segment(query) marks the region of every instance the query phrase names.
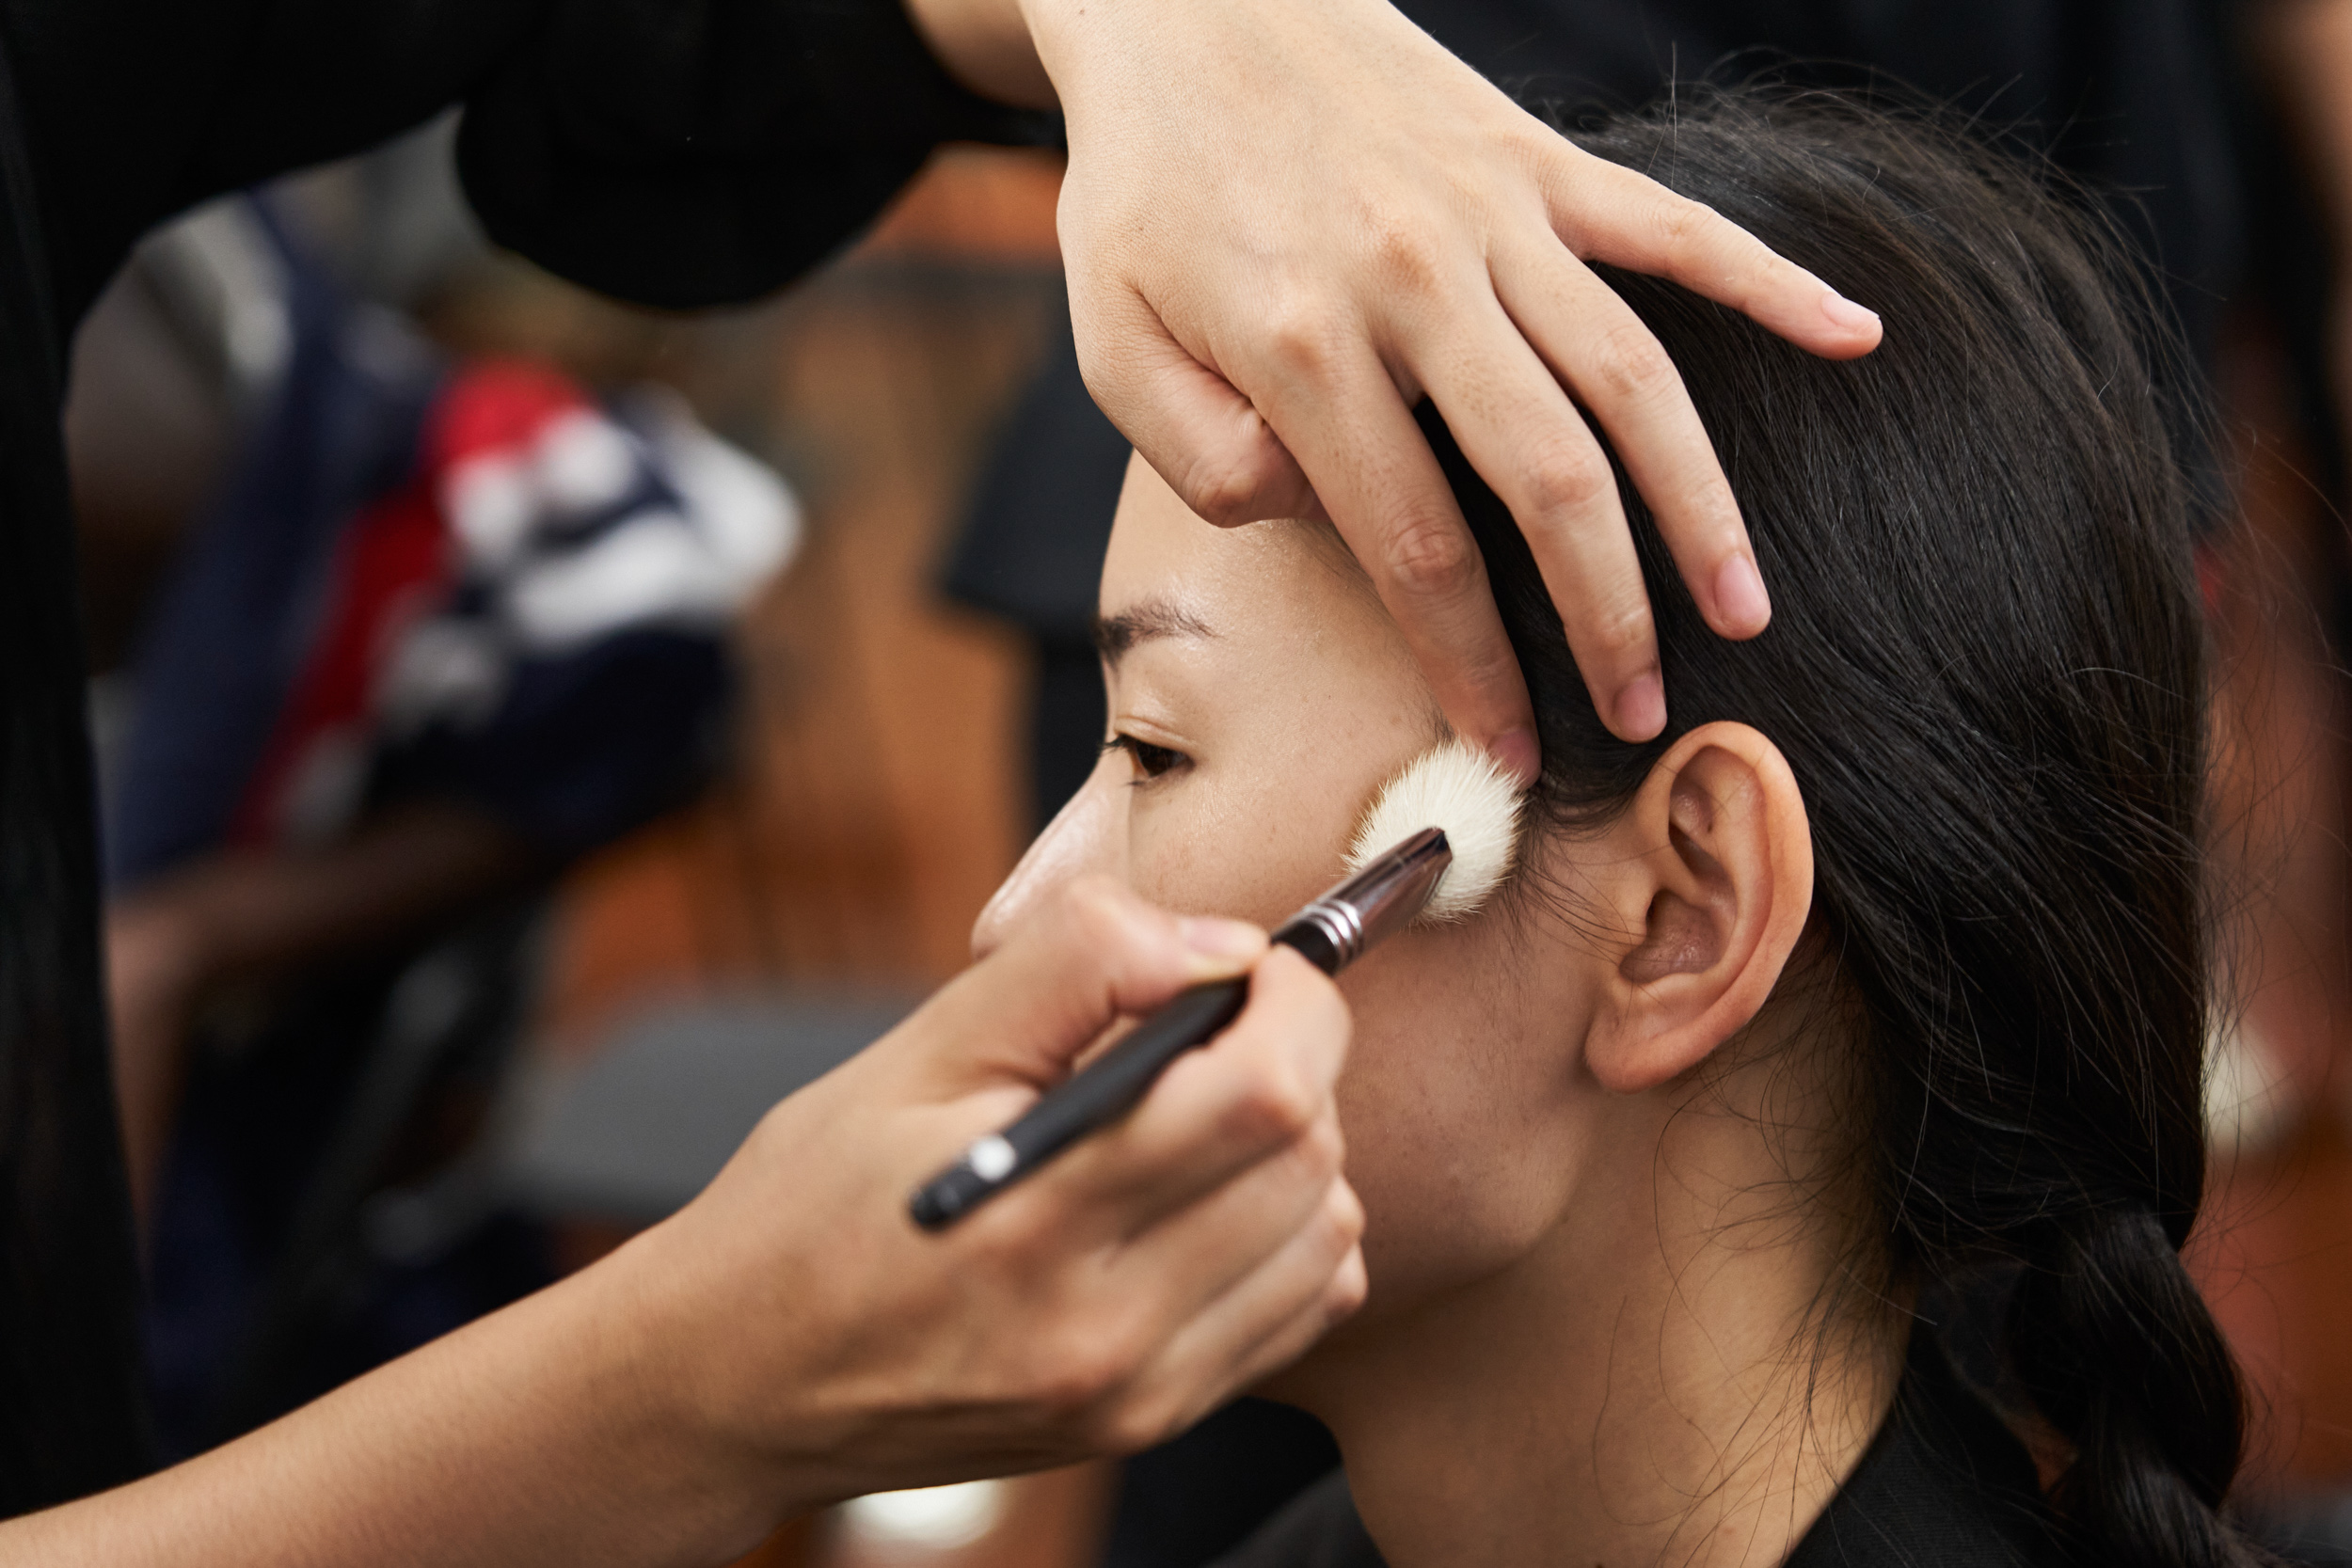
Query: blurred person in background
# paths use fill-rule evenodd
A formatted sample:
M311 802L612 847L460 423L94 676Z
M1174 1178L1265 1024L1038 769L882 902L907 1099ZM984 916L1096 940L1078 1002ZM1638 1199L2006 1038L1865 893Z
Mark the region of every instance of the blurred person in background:
M414 1130L455 1063L413 1068L404 1087L369 1093L405 1042L387 1028L419 954L696 790L714 771L730 728L729 619L786 558L800 528L794 500L771 470L704 431L675 395L643 385L600 398L549 362L444 354L390 310L356 300L326 270L279 202L252 198L209 214L183 245L245 318L277 325L224 484L189 533L116 698L128 707L106 775L107 939L117 1080L134 1200L151 1231L149 1347L164 1447L182 1455L460 1324L552 1277L511 1221L387 1282L382 1270L330 1258L359 1216L320 1183L369 1153L355 1118ZM473 1101L487 1100L507 1031L485 1028L462 1083ZM410 1166L460 1149L480 1103L445 1113L439 1148L408 1151ZM372 1296L318 1347L319 1306L278 1297ZM519 960L484 953L477 989L520 988ZM440 265L435 314L465 309L464 267ZM476 996L471 1006L516 1014L519 998ZM342 1268L335 1289L285 1276ZM527 919L494 927L507 942L525 940ZM194 1066L191 1115L175 1116Z
M135 1287L98 999L94 847L58 408L68 337L142 230L202 198L375 142L464 100L458 161L492 235L574 279L652 305L710 305L775 289L862 224L941 139L1024 135L1003 103L1059 104L1071 135L1062 231L1098 390L1190 499L1229 522L1325 508L1364 556L1461 729L1524 774L1536 765L1527 697L1440 472L1406 421L1414 397L1433 391L1549 558L1587 676L1628 735L1656 734L1665 700L1623 517L1569 391L1581 390L1636 463L1715 631L1753 636L1770 612L1725 485L1665 357L1581 264L1583 255L1678 277L1818 354L1867 354L1877 318L1700 208L1536 140L1538 128L1375 0L1103 9L1059 0L640 9L610 4L321 10L16 0L0 11L0 478L8 498L0 617L10 641L0 739L0 873L10 892L1 967L0 1505L15 1512L127 1480L146 1466L129 1319ZM1176 924L1099 893L972 975L824 1093L785 1102L727 1180L614 1258L183 1468L4 1528L7 1546L53 1560L664 1560L739 1550L785 1513L845 1490L1072 1458L1184 1425L1201 1400L1289 1356L1361 1291L1327 1086L1346 1035L1327 990L1261 957L1254 932ZM1051 1079L1113 1015L1256 963L1260 1001L1137 1116L1135 1137L1016 1194L973 1238L924 1252L888 1224L908 1173L997 1116L1007 1092ZM248 772L229 791L230 840L304 820L297 781L347 802L387 799L405 742L427 749L453 710L370 710L373 690L294 662L302 684L285 719L294 772ZM1128 1236L1121 1311L1150 1327L1103 1345L1057 1282L1085 1275L1108 1225ZM834 1237L764 1199L799 1170L842 1189L830 1213L872 1212L885 1234L814 1271ZM475 720L530 679L521 659L471 680ZM834 1292L777 1312L776 1274L824 1278ZM1235 1116L1277 1080L1307 1086L1283 1117ZM1362 106L1403 97L1424 118L1400 137ZM1326 138L1349 153L1342 180L1306 154ZM383 725L337 765L333 730ZM452 464L527 438L450 441ZM535 548L528 506L503 541Z

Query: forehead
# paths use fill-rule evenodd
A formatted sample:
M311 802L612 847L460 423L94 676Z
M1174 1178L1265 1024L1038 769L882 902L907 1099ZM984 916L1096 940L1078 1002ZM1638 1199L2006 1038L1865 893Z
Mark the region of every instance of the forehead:
M1357 654L1402 652L1403 642L1362 573L1328 525L1286 519L1221 530L1194 514L1138 456L1130 461L1101 581L1097 612L1112 625L1106 653L1120 653L1140 635L1189 635L1253 644L1353 645Z

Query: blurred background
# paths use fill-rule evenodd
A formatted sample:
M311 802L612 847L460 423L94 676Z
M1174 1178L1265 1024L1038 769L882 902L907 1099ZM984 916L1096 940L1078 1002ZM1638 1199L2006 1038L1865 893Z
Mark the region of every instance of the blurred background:
M1098 493L1119 450L1038 437L1070 399L1051 151L948 149L865 240L783 299L691 320L618 308L484 246L450 185L444 123L376 153L202 210L149 241L82 333L69 412L113 897L108 928L125 1119L152 1290L148 1343L163 1436L174 1457L210 1445L596 1258L691 1196L768 1105L864 1045L963 963L971 921L1088 754L1091 656L992 578L970 546L1060 486ZM2352 1561L2352 856L2345 851L2347 543L2332 494L2337 437L2297 391L2296 327L2259 309L2231 312L2219 389L2229 516L2199 562L2221 661L2216 818L2235 1011L2217 1029L2215 1196L2193 1259L2259 1393L2251 1504L2302 1561ZM789 1528L753 1560L773 1565L1202 1562L1231 1536L1185 1534L1146 1472L1094 1465L1023 1481L861 1500ZM1333 1456L1294 1419L1248 1411L1198 1440L1247 1521Z
M480 243L447 175L446 123L386 150L201 211L150 241L98 309L78 347L68 427L81 515L96 723L115 895L109 928L127 1109L154 1287L149 1331L164 1437L177 1454L208 1445L591 1259L692 1196L768 1104L878 1035L965 961L969 926L1034 829L1024 721L1032 658L1019 635L941 594L942 561L992 444L1063 310L1053 223L1057 153L950 150L855 248L787 297L741 313L666 318L593 297ZM1090 1560L1104 1478L1080 1475L825 1523L774 1548L773 1561L855 1562L1010 1530L1027 1562ZM727 451L736 495L664 450L664 421ZM681 516L707 536L702 560L675 561L646 545ZM645 603L602 603L622 566L667 585ZM646 472L598 475L599 433ZM1044 1524L1025 1517L1030 1492L1057 1504Z

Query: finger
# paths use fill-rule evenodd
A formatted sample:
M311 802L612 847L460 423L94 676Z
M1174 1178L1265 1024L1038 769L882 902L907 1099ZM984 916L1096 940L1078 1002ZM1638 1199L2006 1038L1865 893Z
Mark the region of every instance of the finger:
M1037 1180L1056 1179L1074 1214L1089 1213L1130 1240L1240 1179L1248 1180L1267 1224L1279 1228L1279 1196L1293 1187L1302 1207L1337 1168L1337 1127L1331 1094L1345 1055L1352 1022L1336 987L1292 950L1277 946L1251 971L1249 1000L1237 1019L1207 1047L1179 1058L1125 1120L1073 1150ZM1247 1224L1231 1231L1228 1242L1243 1258L1254 1259Z
M1834 358L1854 357L1875 349L1883 335L1879 318L1707 206L1679 196L1647 177L1564 143L1543 170L1544 193L1557 233L1579 256L1664 278L1751 317L1771 331L1816 354Z
M1309 1223L1298 1228L1279 1250L1184 1324L1136 1379L1129 1397L1132 1444L1142 1446L1184 1428L1297 1358L1335 1324L1354 1312L1365 1297L1366 1278L1360 1243L1364 1215L1359 1200L1343 1180L1332 1182Z
M1247 398L1175 340L1153 309L1139 296L1123 290L1079 318L1073 294L1073 322L1083 376L1097 404L1194 513L1221 526L1320 514L1320 506L1298 463Z
M1161 1357L1170 1376L1205 1387L1224 1379L1229 1388L1242 1389L1293 1361L1331 1327L1355 1312L1366 1298L1367 1279L1360 1243L1366 1216L1359 1198L1351 1186L1342 1180L1331 1184L1311 1223L1299 1228L1279 1253L1234 1285L1177 1333Z
M1722 635L1744 639L1763 630L1771 610L1738 505L1710 441L1675 364L1645 324L1614 291L1557 246L1499 245L1494 266L1498 297L1517 328L1607 433L1620 460L1650 510L1686 583L1710 626ZM1553 585L1564 621L1572 626L1571 609L1606 620L1611 607L1568 602Z
M1240 974L1265 952L1265 934L1245 923L1169 914L1103 877L1077 878L1043 900L990 958L971 967L897 1032L923 1045L944 1097L1009 1081L1042 1088L1065 1076L1072 1061L1119 1018L1140 1014L1161 1006L1186 986Z
M1534 780L1540 761L1526 683L1502 625L1482 559L1452 491L1391 378L1359 333L1343 332L1321 343L1303 334L1279 345L1264 373L1256 377L1269 418L1304 467L1325 506L1405 637L1450 724L1523 784Z
M1334 1186L1344 1186L1336 1111L1328 1108L1311 1134L1255 1164L1138 1234L1108 1237L1102 1255L1110 1264L1101 1288L1147 1313L1145 1342L1161 1345L1295 1244L1301 1233L1322 1229ZM1336 1269L1340 1258L1335 1250L1325 1266Z
M1603 721L1626 740L1647 740L1664 728L1665 707L1651 608L1613 471L1597 440L1548 369L1500 306L1490 302L1449 325L1444 333L1456 346L1425 372L1434 400L1464 454L1495 489L1521 528L1561 617L1569 646Z

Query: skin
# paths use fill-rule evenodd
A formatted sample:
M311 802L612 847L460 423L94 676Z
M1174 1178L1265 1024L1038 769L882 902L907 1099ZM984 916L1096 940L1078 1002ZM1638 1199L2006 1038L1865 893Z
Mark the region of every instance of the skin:
M1454 727L1526 779L1538 763L1530 703L1459 510L1408 410L1424 391L1526 531L1602 716L1628 739L1659 734L1666 712L1649 608L1613 474L1576 405L1591 410L1623 456L1710 626L1730 638L1760 632L1771 610L1737 506L1677 372L1652 335L1584 263L1595 260L1672 279L1832 358L1867 354L1881 341L1878 318L1706 208L1576 149L1378 0L910 0L910 11L949 67L984 93L1063 109L1072 147L1058 214L1079 360L1097 402L1197 514L1223 524L1327 515L1365 569Z
M1806 943L1813 866L1804 802L1776 747L1750 726L1720 722L1688 734L1661 761L1628 812L1596 832L1539 836L1529 847L1535 877L1467 923L1408 931L1342 977L1357 1039L1339 1090L1351 1180L1366 1204L1370 1294L1362 1311L1263 1389L1314 1411L1338 1435L1359 1511L1395 1568L1454 1563L1780 1562L1857 1461L1891 1400L1908 1321L1881 1304L1840 1315L1813 1361L1822 1292L1842 1278L1854 1210L1838 1186L1838 1049L1825 963ZM1355 821L1383 780L1440 733L1437 705L1405 639L1324 525L1298 521L1230 531L1209 528L1140 460L1130 468L1101 591L1113 749L982 916L975 944L987 953L1071 876L1114 876L1164 906L1275 923L1338 877Z
M2352 105L2344 87L2352 79L2352 0L2272 0L2247 9L2256 55L2265 70L2304 159L2304 171L2340 258L2352 239ZM2331 310L2331 362L2339 408L2352 418L2352 273L2339 265Z
M307 1564L716 1564L734 1560L789 1516L843 1496L1040 1467L1156 1442L1290 1359L1361 1300L1360 1207L1343 1180L1332 1085L1348 1043L1348 1019L1330 984L1247 925L1168 916L1100 879L1078 879L1047 899L1019 933L852 1062L773 1109L727 1167L692 1204L580 1274L395 1362L257 1432L151 1479L0 1526L0 1561L219 1568ZM1186 984L1245 971L1253 976L1250 1006L1212 1050L1192 1054L1129 1118L936 1238L914 1230L903 1208L913 1185L1022 1109L1120 1018L1156 1006Z
M194 1014L223 985L273 979L300 966L403 938L444 916L519 884L537 867L537 858L507 830L480 813L454 804L421 802L381 812L343 840L313 848L215 854L109 901L105 920L113 1065L135 1212L146 1222L186 1074L186 1040Z
M1349 1033L1332 989L1284 954L1201 953L1201 933L1087 879L1028 907L1024 931L852 1066L781 1105L703 1198L603 1263L185 1466L0 1528L0 1559L66 1563L722 1562L789 1513L833 1497L1117 1451L1165 1434L1296 1354L1361 1297L1356 1198L1340 1175L1331 1087ZM1537 762L1528 701L1458 512L1406 411L1426 388L1529 531L1605 712L1629 735L1663 723L1654 642L1617 500L1570 394L1616 437L1716 629L1752 636L1770 615L1736 510L1670 363L1583 268L1592 258L1671 277L1820 354L1859 355L1878 342L1877 319L1714 215L1572 150L1376 0L910 0L909 11L946 68L985 92L1062 107L1073 147L1059 214L1082 363L1104 406L1203 513L1225 521L1326 512L1359 560L1451 721L1525 776ZM1253 1003L1224 1038L1171 1071L1126 1125L1000 1200L944 1244L910 1242L898 1212L909 1184L1059 1074L1110 1025L1202 974L1253 963Z

